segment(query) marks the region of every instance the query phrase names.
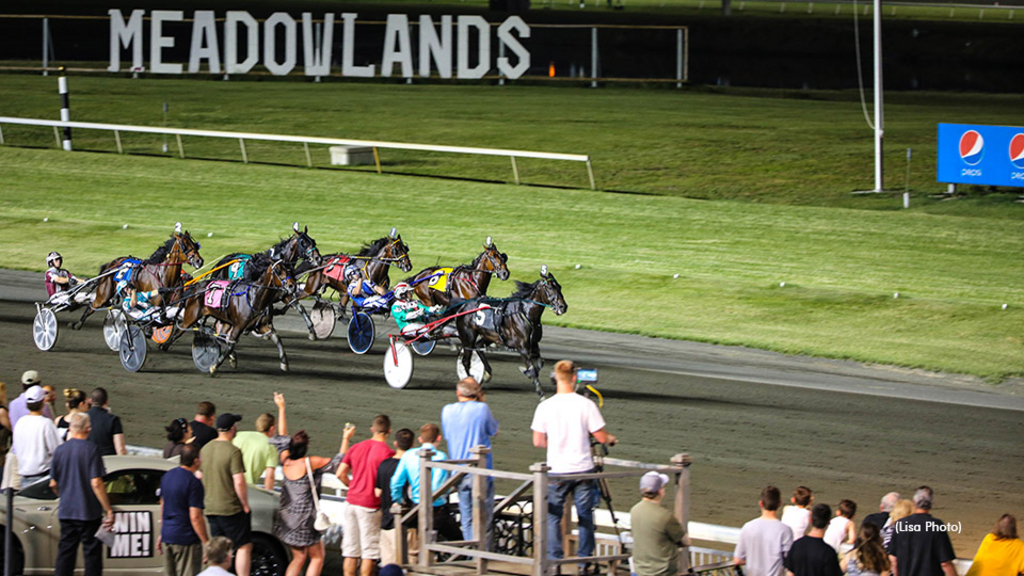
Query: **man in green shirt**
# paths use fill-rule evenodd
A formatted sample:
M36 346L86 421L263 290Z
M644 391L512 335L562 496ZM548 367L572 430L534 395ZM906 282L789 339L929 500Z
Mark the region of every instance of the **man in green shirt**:
M205 492L204 505L211 536L225 536L231 540L235 548L235 571L238 576L249 576L252 549L250 508L248 502L245 468L241 451L231 443L237 432L237 422L241 420L241 416L227 413L217 416L216 423L218 437L204 446L201 451L201 472Z
M637 576L675 576L680 573L681 565L680 546L689 545L685 530L671 512L661 506L665 493L665 486L670 479L666 475L651 471L644 475L639 482L642 500L633 507L630 512L633 541L633 570Z
M256 421L256 431L239 431L232 442L242 453L246 483L260 485L260 476L265 472L263 487L268 490L274 490L275 474L276 467L279 463L278 451L269 443L269 439L278 434L288 436L285 414L285 401L282 394L274 392L274 401L278 408L278 415L277 419L270 413L261 414Z

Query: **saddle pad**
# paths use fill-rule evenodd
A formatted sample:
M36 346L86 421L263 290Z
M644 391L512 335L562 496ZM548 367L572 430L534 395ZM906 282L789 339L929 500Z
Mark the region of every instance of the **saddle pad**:
M210 282L205 291L205 306L217 309L227 302L228 287L231 282L220 280Z
M113 276L113 280L117 286L118 292L126 285L130 283L136 266L141 263L141 260L129 258L124 260Z
M430 288L439 291L446 291L447 287L448 279L453 270L450 266L445 268L439 268L433 272L427 281Z
M497 330L497 326L495 309L483 304L481 308L471 315L471 322L479 329L493 331Z
M228 267L228 280L237 280L242 279L246 265L252 257L251 255L240 255L236 257L236 261Z
M350 260L349 256L340 255L332 257L324 271L326 276L341 283L345 284L344 271L346 266Z

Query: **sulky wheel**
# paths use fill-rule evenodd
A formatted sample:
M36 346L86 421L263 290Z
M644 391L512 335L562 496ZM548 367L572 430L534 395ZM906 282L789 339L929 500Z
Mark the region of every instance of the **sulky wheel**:
M329 338L334 331L337 317L336 312L333 306L330 302L322 301L318 301L314 306L310 316L314 331L317 340L325 340Z
M138 372L143 366L145 362L147 354L147 338L141 329L136 326L130 326L121 333L119 352L119 356L123 367L130 372Z
M433 351L436 344L436 340L432 340L425 338L421 338L409 344L417 355L423 356L427 356Z
M481 358L478 352L474 350L471 353L469 374L466 373L461 360L461 353L457 358L457 375L460 380L470 376L474 378L479 383L484 383L485 367Z
M216 366L220 359L221 353L220 345L216 338L204 331L200 331L195 333L192 345L192 356L196 367L202 372L209 374L212 367Z
M108 347L113 351L120 351L121 334L127 328L127 324L123 311L112 307L107 313L103 325L103 333L104 339Z
M48 351L55 345L58 334L58 327L56 318L54 312L47 308L40 308L37 313L33 322L33 339L38 349L44 351Z
M352 351L357 354L364 354L369 351L373 344L375 336L375 328L372 318L368 315L362 312L355 312L348 325L348 343Z
M402 341L398 339L392 338L385 353L383 362L384 374L387 382L392 388L399 389L404 388L410 382L413 372L413 357L409 349L410 347Z

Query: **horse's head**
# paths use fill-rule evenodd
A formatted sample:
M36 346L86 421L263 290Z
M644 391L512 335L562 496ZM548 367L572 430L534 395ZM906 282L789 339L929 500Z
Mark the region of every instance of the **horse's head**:
M402 240L400 236L393 234L385 246L381 257L387 261L394 262L404 272L409 272L412 268L411 260L409 256L409 248Z
M296 246L297 253L299 257L307 261L314 266L319 266L323 261L316 245L316 241L308 235L308 227L304 227L303 231L299 231L297 222L293 228L295 232Z
M507 254L501 253L491 241L491 237L487 237L484 247L485 249L474 262L474 268L480 270L494 274L501 280L506 280L510 277L510 272L507 266Z
M297 283L294 278L294 273L291 265L283 260L273 260L267 268L263 280L265 285L282 290L291 296L295 296L298 291Z
M548 270L545 264L541 269L541 280L535 284L533 300L549 305L556 315L563 315L567 310L568 306L563 296L561 287L553 275Z
M199 252L202 245L193 239L188 231L181 231L180 222L176 227L174 237L177 248L181 250L188 262L192 267L198 269L204 265L204 261Z

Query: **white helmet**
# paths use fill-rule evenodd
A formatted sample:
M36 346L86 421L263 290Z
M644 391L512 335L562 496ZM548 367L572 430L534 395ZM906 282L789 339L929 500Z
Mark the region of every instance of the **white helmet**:
M354 277L359 275L359 269L354 266L348 266L345 270L344 275L346 279L353 279Z
M61 254L55 251L51 251L47 256L46 261L47 266L53 266L52 261L59 259L63 260Z
M396 298L402 299L406 299L413 290L412 286L405 282L401 282L395 286L393 292Z

